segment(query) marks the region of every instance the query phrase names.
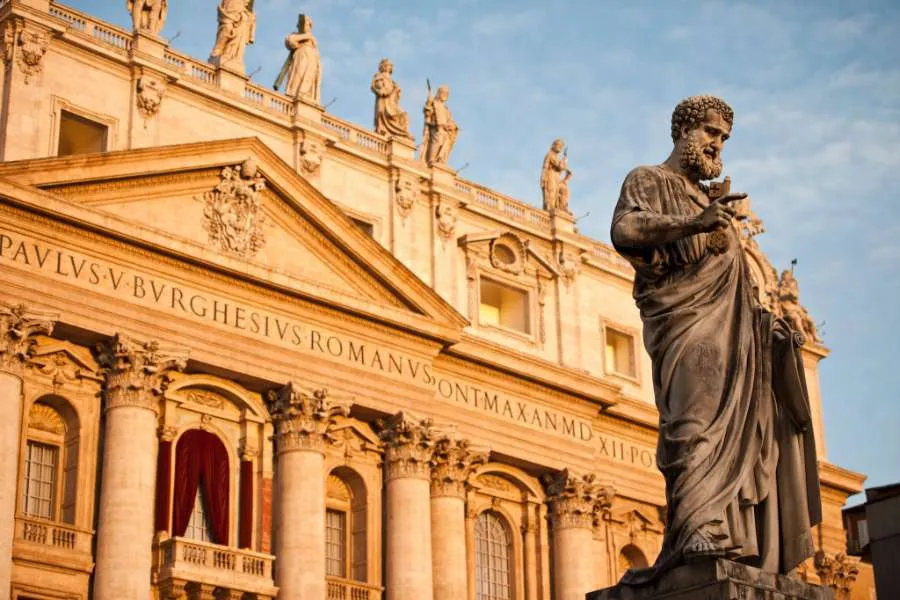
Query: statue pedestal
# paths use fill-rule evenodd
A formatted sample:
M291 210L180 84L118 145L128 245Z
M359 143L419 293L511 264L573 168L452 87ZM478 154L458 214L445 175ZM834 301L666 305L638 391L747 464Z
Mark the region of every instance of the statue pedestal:
M591 592L586 595L586 600L731 600L741 598L757 598L761 600L833 600L833 591L829 588L805 583L785 576L762 572L758 569L724 559L709 559L678 567L663 575L660 580L651 584L640 586L617 585L613 587Z
M241 70L237 70L236 66L233 61L230 63L221 63L217 60L212 62L216 67L216 81L220 89L231 94L243 97L246 84L249 79Z
M168 45L167 40L148 31L141 30L134 32L133 36L132 51L133 54L141 54L162 60L164 59L166 49Z
M394 136L391 136L389 140L389 156L394 157L410 160L415 160L416 145L413 139Z

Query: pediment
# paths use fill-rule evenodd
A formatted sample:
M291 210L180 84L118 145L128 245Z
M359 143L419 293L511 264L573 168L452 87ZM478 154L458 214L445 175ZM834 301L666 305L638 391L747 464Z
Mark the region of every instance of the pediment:
M111 229L143 242L154 244L190 262L200 262L274 284L326 304L407 325L416 321L429 323L427 329L442 331L437 337L456 337L467 321L372 238L360 230L335 203L331 202L257 139L248 138L71 157L21 161L0 165L0 178L48 192L70 204L110 218L103 222Z

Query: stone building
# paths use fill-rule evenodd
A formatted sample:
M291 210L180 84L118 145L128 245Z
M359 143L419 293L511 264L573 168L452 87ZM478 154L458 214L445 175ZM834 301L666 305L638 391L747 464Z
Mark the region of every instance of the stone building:
M587 591L612 584L629 567L653 562L662 538L663 482L655 467L656 414L648 359L640 344L640 321L631 297L632 269L607 245L579 234L565 211L548 213L417 159L413 139L383 135L342 120L307 98L291 98L250 81L237 66L218 66L180 54L150 30L130 32L49 0L0 0L3 55L0 97L0 393L7 411L0 425L0 593L17 599L234 598L577 600ZM829 351L813 342L804 351L818 438L825 522L816 532L816 546L826 559L846 550L840 508L864 477L827 462L816 365ZM743 232L764 303L781 311L778 276L752 240L759 223ZM818 582L822 560L800 569L799 576ZM145 11L134 22L157 19Z

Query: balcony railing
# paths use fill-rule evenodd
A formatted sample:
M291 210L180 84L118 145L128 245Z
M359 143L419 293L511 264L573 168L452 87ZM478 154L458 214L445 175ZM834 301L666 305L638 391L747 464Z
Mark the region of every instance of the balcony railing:
M458 178L455 183L456 190L469 197L470 200L480 206L502 214L509 219L541 229L550 229L550 218L547 212L469 181Z
M126 53L130 50L132 42L132 33L128 30L105 23L86 14L62 5L51 3L49 10L50 14L64 21L67 25L70 31L89 36L102 45L117 52Z
M69 525L23 515L15 517L15 542L13 554L18 557L51 565L80 569L89 571L92 564L92 531L79 529Z
M334 577L326 577L327 583L327 587L326 600L380 600L382 592L381 587L361 582Z
M158 578L161 584L169 579L184 583L198 583L228 589L258 594L262 596L273 597L276 592L272 577L273 556L247 550L243 550L176 537L161 541L158 546Z

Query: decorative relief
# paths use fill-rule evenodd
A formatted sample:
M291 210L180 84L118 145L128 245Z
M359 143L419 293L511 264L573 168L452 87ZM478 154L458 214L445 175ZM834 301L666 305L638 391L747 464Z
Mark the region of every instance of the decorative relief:
M447 201L441 201L436 207L435 212L438 234L444 242L448 241L453 237L457 220L457 211L454 205Z
M28 427L54 434L61 435L65 435L66 431L66 426L64 421L57 411L51 407L40 403L35 403L30 408L28 420Z
M21 375L25 363L33 354L36 335L48 335L52 332L56 319L45 313L31 312L22 304L11 306L0 303L0 371Z
M301 142L299 148L299 162L300 172L307 177L313 177L318 176L325 152L323 144L319 141L309 137L305 137Z
M459 440L448 436L439 439L435 445L431 460L431 492L434 497L451 496L465 499L466 483L474 469L487 462L489 451L485 449L477 449L472 447L468 440Z
M538 318L539 322L538 331L538 338L542 346L546 341L546 330L545 309L546 301L547 283L540 277L537 278L538 298Z
M849 600L853 586L859 573L859 569L857 565L858 559L851 558L842 553L831 556L819 549L814 556L814 566L822 585L833 588L835 600Z
M521 273L525 267L527 246L527 241L524 241L513 233L507 232L491 240L489 248L490 262L494 268L508 272L517 275Z
M239 454L242 461L253 461L258 456L259 452L254 443L250 441L247 437L240 438L239 447Z
M102 381L102 377L92 368L87 367L74 359L69 353L63 350L41 355L38 349L35 354L28 362L28 367L50 379L52 386L56 392L64 385L79 385L85 381Z
M574 255L565 252L561 250L557 256L557 266L561 277L564 283L569 286L573 283L580 269L581 260Z
M433 426L433 421L429 418L419 418L402 411L385 420L379 420L376 424L380 438L385 446L386 481L395 478L413 477L427 479L430 475L430 461L439 435Z
M98 346L98 361L103 369L106 378L105 393L107 410L122 406L145 408L158 414L158 401L168 385L173 372L183 370L186 365L188 355L187 350L163 349L157 341L142 342L118 333L111 342Z
M473 324L477 322L478 314L478 277L477 262L475 258L467 254L466 259L467 297L468 295L468 319Z
M139 112L144 116L145 120L151 119L158 113L166 87L165 82L154 77L143 75L136 81L136 101Z
M280 453L297 450L308 450L324 452L326 443L333 442L332 429L338 416L348 416L351 404L349 400L330 399L326 389L318 389L310 393L303 392L295 383L289 383L279 391L269 392L269 399L272 404L271 412L275 426L275 435L276 451Z
M492 474L482 474L477 479L478 483L485 487L498 491L509 493L515 493L520 490L513 483L501 476Z
M197 389L191 389L186 392L185 397L188 401L201 405L217 409L224 409L226 400L220 395L205 389L195 388Z
M266 219L262 209L261 192L265 187L265 180L258 170L256 164L251 158L237 166L224 168L220 174L220 181L213 190L204 194L204 227L208 233L209 243L217 246L224 251L234 253L243 257L252 257L265 245L265 239L262 225Z
M172 442L175 438L177 436L178 428L172 425L163 425L158 428L157 433L160 441L168 442Z
M331 473L328 477L326 485L326 494L327 498L341 501L350 502L351 500L351 494L347 485L337 476Z
M550 518L552 526L560 529L573 527L590 529L594 526L595 515L611 502L615 492L613 486L599 484L593 474L586 474L581 477L574 475L566 469L554 475L544 476L543 481L547 492L550 505Z
M49 47L49 36L45 31L28 26L21 20L8 20L3 33L4 53L5 60L9 63L15 60L23 74L25 84L29 83L31 77L41 73L43 69L43 58Z
M399 175L395 180L394 195L398 213L405 219L411 212L415 204L416 196L415 182L408 176Z

